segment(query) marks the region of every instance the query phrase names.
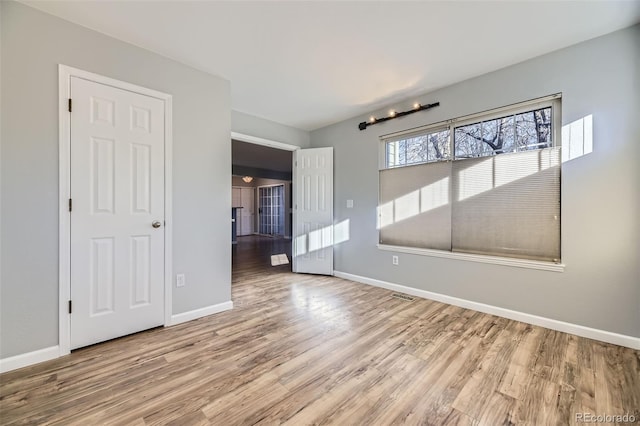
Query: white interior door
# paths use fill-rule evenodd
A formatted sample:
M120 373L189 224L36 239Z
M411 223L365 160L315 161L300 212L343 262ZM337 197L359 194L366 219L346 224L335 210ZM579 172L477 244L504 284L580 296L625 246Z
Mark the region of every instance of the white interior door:
M71 117L71 296L73 311L71 315L71 349L77 348L164 324L164 102L158 99L75 77L70 81L73 106Z
M232 207L238 207L242 206L241 201L241 188L239 187L232 187Z
M241 201L241 187L232 187L232 207L240 207L242 206ZM241 235L241 223L242 221L241 214L242 208L237 208L236 211L235 223L236 229L236 236ZM232 223L234 220L232 217Z
M240 222L241 226L239 235L251 235L253 232L253 226L255 214L254 209L255 192L254 188L248 187L242 187L241 190L241 194L240 196L242 208L240 211L240 215L241 219Z
M327 148L301 149L295 151L294 158L293 188L295 192L294 209L293 272L329 275L333 275L333 148Z

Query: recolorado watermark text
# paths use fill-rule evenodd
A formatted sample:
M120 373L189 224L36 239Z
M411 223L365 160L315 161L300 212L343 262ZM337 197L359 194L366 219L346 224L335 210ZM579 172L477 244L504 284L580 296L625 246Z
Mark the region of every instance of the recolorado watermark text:
M618 415L601 414L585 413L576 413L575 416L576 423L634 423L640 419L634 414L627 413Z

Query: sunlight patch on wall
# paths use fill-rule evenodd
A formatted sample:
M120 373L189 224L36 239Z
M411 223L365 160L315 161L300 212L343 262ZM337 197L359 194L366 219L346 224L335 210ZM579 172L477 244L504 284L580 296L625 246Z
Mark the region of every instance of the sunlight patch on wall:
M347 219L334 225L334 245L336 245L348 241L350 238L350 221L351 220Z
M593 118L591 114L565 125L562 128L562 163L584 156L593 152Z

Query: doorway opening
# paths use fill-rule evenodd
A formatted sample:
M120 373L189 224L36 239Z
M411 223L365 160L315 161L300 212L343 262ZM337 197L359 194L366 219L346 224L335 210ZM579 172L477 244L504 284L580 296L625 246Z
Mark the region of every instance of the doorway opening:
M233 282L248 273L258 274L290 273L292 268L292 214L293 200L292 193L293 153L298 147L254 137L232 133L232 266Z

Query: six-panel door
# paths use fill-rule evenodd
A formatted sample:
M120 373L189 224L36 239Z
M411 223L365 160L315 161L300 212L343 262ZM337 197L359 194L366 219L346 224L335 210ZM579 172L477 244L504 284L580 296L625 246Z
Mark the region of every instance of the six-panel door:
M294 163L294 189L296 193L296 205L294 206L295 224L293 272L333 275L333 148L327 148L300 149L295 152Z
M164 324L164 104L162 100L79 78L71 77L71 95L73 102L71 117L71 195L73 202L71 218L71 298L74 304L71 319L71 349L77 348Z

